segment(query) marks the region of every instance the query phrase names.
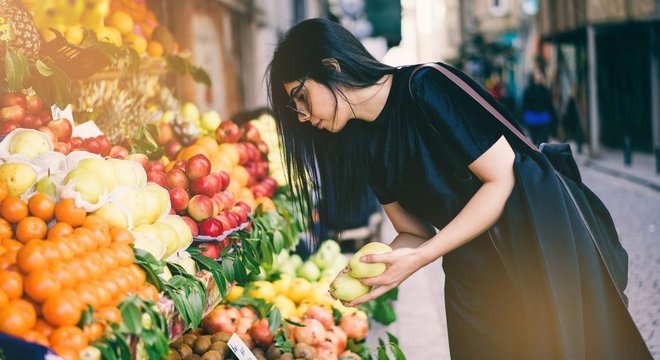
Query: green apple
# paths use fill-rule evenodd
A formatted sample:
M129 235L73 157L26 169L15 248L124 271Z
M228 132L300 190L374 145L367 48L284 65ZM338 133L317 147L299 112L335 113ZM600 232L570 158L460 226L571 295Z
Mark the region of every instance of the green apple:
M53 145L46 134L36 130L26 129L14 135L9 146L9 153L13 155L20 155L28 159L32 159L43 153L53 150Z
M325 240L316 253L312 258L312 261L322 270L326 268L332 264L337 256L340 254L340 249L338 244L332 240Z
M384 254L392 251L391 247L385 244L378 242L370 242L361 248L349 261L350 271L351 275L357 278L364 278L378 276L386 270L386 264L382 263L365 263L360 260L362 256L374 254Z
M278 270L281 274L286 275L292 278L296 277L297 276L296 271L296 267L294 267L292 263L287 262L279 267Z
M200 112L198 108L194 103L188 102L184 104L183 104L180 109L180 114L191 123L196 124L194 125L199 126L199 124Z
M319 279L321 274L319 269L312 261L306 261L297 271L297 275L310 281L315 281Z
M118 182L115 171L115 167L110 162L100 158L88 158L80 161L77 168L87 169L95 172L108 191L112 191L116 187Z
M291 265L296 271L303 263L303 261L301 257L297 254L292 254L294 255L290 255L288 260L287 261L288 264L292 264Z
M116 204L112 202L108 202L92 213L106 220L110 225L125 228L129 228L129 220L128 215L121 207Z
M280 278L277 280L273 281L273 285L277 294L284 295L286 295L288 292L292 282L292 277L286 274L281 274Z
M91 170L80 168L76 168L66 176L63 182L64 185L68 185L72 184L72 188L75 192L79 193L82 199L91 204L97 204L101 196L106 193L106 188L96 173Z
M341 273L330 285L330 293L334 298L345 301L351 301L360 297L366 294L370 291L370 287L363 284L357 279L346 273Z
M217 129L221 122L221 117L217 111L209 111L205 112L201 115L200 122L200 127L204 130L209 132L213 132Z
M7 185L8 195L14 195L19 196L26 192L37 180L37 172L29 165L17 162L13 162L11 163L5 163L0 165L0 179Z

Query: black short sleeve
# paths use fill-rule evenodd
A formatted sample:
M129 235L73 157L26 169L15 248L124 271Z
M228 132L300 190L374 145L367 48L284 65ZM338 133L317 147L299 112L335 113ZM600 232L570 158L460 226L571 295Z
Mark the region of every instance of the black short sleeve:
M424 115L424 121L428 121L432 127L441 135L442 139L450 144L460 162L466 167L492 146L503 134L499 122L492 115L461 88L438 70L431 68L421 68L413 77L411 84L411 93Z
M396 201L394 194L390 192L387 188L385 184L384 178L381 173L380 176L376 170L372 169L370 172L369 184L375 195L381 205L386 205Z

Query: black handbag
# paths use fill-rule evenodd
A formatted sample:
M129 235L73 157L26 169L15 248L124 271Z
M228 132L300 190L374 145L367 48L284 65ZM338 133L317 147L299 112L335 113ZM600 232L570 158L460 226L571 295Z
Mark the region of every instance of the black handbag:
M582 222L585 226L600 256L603 260L605 267L623 302L627 306L628 302L624 292L627 283L628 255L621 246L611 215L603 203L582 181L578 166L571 151L569 144L561 143L544 143L538 148L482 96L462 79L449 69L436 63L421 64L413 70L413 75L419 70L425 67L429 67L439 71L458 86L482 106L523 143L527 145L531 151L540 152L546 157L553 167L559 181L566 191ZM608 245L605 250L600 246L599 242ZM585 209L583 204L588 204L589 209ZM411 86L409 82L409 89L412 97ZM583 201L576 201L578 197Z

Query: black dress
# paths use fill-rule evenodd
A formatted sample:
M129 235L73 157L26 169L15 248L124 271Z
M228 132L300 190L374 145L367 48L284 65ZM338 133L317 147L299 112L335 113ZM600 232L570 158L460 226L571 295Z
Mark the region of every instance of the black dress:
M370 126L370 184L382 205L396 201L407 211L441 229L455 217L480 187L480 181L466 168L504 135L515 151L516 184L503 215L489 231L443 257L443 267L446 275L445 294L450 350L453 359L647 359L650 355L625 306L623 294L628 268L614 255L626 254L619 244L606 244L606 259L599 255L592 241L580 227L576 214L557 200L564 196L552 177L553 169L540 153L532 152L460 88L438 71L428 68L420 69L410 82L413 67L404 67L395 71L391 90L383 110ZM458 70L451 70L469 82L500 111L506 111ZM545 203L541 215L530 203ZM612 277L607 273L610 268L615 269Z

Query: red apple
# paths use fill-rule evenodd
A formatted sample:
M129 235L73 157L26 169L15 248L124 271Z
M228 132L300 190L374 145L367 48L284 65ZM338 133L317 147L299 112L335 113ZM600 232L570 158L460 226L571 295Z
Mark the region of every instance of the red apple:
M225 194L226 198L225 204L227 208L230 208L234 206L235 201L235 197L233 193L225 190L225 191L222 192Z
M70 121L64 118L59 119L55 120L48 123L47 126L49 128L57 135L58 140L62 141L67 140L71 137L72 131L72 126Z
M5 107L16 105L20 106L21 108L26 109L27 107L27 103L25 95L19 92L10 92L12 93L7 93L2 96L2 106Z
M231 211L230 210L226 210L221 213L222 214L223 214L226 216L230 223L232 229L238 226L239 224L239 220L238 216Z
M199 224L199 231L200 235L215 237L220 236L224 230L222 224L218 219L210 218L203 221Z
M36 114L40 117L41 120L40 120L43 125L47 125L48 124L53 120L51 112L48 110L43 110Z
M232 220L228 215L227 217L226 211L222 211L221 213L213 217L216 219L220 222L225 230L229 230L234 228Z
M164 188L167 188L167 183L166 174L162 171L152 170L148 172L147 173L147 181L155 183L159 185Z
M10 133L12 131L20 127L20 123L13 121L0 121L0 135L6 135Z
M244 131L243 134L243 138L248 141L255 144L262 140L260 136L259 132L255 126L251 124L247 124L243 126Z
M208 175L206 176L200 177L193 180L190 185L192 195L201 194L211 197L217 193L219 189L219 184L218 179L212 176Z
M243 208L249 215L251 213L251 209L250 205L242 201L237 201L234 205L234 206Z
M231 121L227 120L221 123L215 132L215 137L218 143L235 143L239 141L241 136L241 131L239 127Z
M239 154L239 165L243 165L247 163L249 160L249 154L247 149L244 145L243 143L239 143L236 147Z
M106 135L101 135L94 138L98 141L100 149L99 150L99 154L105 157L110 155L112 145Z
M207 196L203 195L195 195L189 201L187 210L190 217L199 222L209 218L213 216L213 203L211 199Z
M196 246L201 251L201 255L210 258L214 260L218 258L220 255L220 251L218 247L214 244L209 242L205 242L207 243L202 243Z
M179 188L169 188L169 194L172 208L177 212L181 212L185 211L188 205L189 201L189 195L185 189Z
M188 178L183 170L178 168L174 167L166 173L167 188L179 188L187 190L189 186L189 182Z
M308 308L303 317L305 319L309 318L318 320L322 324L326 330L330 330L334 325L334 319L333 315L331 311L321 306L316 305Z
M71 146L72 144L72 149L76 149L80 147L83 141L83 139L79 137L71 137L70 140Z
M34 96L30 95L31 96L26 96L26 110L31 113L37 113L41 111L43 106L43 102L42 101L38 96Z
M260 159L261 155L259 151L254 144L247 142L249 143L244 143L244 147L245 147L248 154L249 161L256 161Z
M185 172L187 162L184 160L177 160L174 164L172 168L177 168Z
M153 161L151 165L151 170L154 171L165 171L165 165L159 160L155 161Z
M268 145L262 140L256 143L257 148L261 154L266 155L269 153Z
M38 129L38 130L46 134L50 139L53 144L55 144L58 140L56 135L50 128L43 126L39 128Z
M186 223L190 229L193 236L197 236L199 232L198 226L196 222L191 218L187 216L181 216L181 217Z
M232 210L239 218L239 219L238 223L241 224L247 221L248 217L248 212L244 209L243 208L238 206L234 206L234 208L232 208Z
M216 196L218 194L213 194L215 195L211 197L212 203L213 201L214 211L213 210L214 215L212 216L215 216L219 214L224 208L224 204L222 200Z
M218 174L217 176L221 181L221 189L219 190L223 191L227 188L230 182L230 177L228 173L222 170L217 173Z
M182 149L182 145L175 139L172 139L166 143L165 146L165 152L169 159L174 159L181 149Z
M40 125L40 121L38 116L36 115L31 114L27 114L21 119L20 124L22 128L32 129L36 129L41 126Z
M252 186L251 185L250 189L254 196L256 198L264 196L268 196L269 192L269 190L265 185L259 184L257 184Z
M13 121L21 123L26 116L26 112L22 106L18 105L12 105L4 107L0 110L0 120L5 121Z
M80 146L83 150L93 153L98 154L100 154L101 149L101 145L97 139L95 138L85 138Z
M72 148L71 144L64 142L58 142L54 144L54 151L59 152L65 155L69 154L72 150Z
M122 159L126 158L129 154L128 150L122 146L118 145L112 146L112 147L109 155L113 158Z
M192 180L206 176L210 174L211 168L211 164L209 160L205 155L201 154L197 154L192 157L187 161L186 166L186 173L190 180Z
M216 193L211 197L214 202L217 202L218 206L218 213L226 209L225 200L225 196L224 198L221 194L223 193Z

